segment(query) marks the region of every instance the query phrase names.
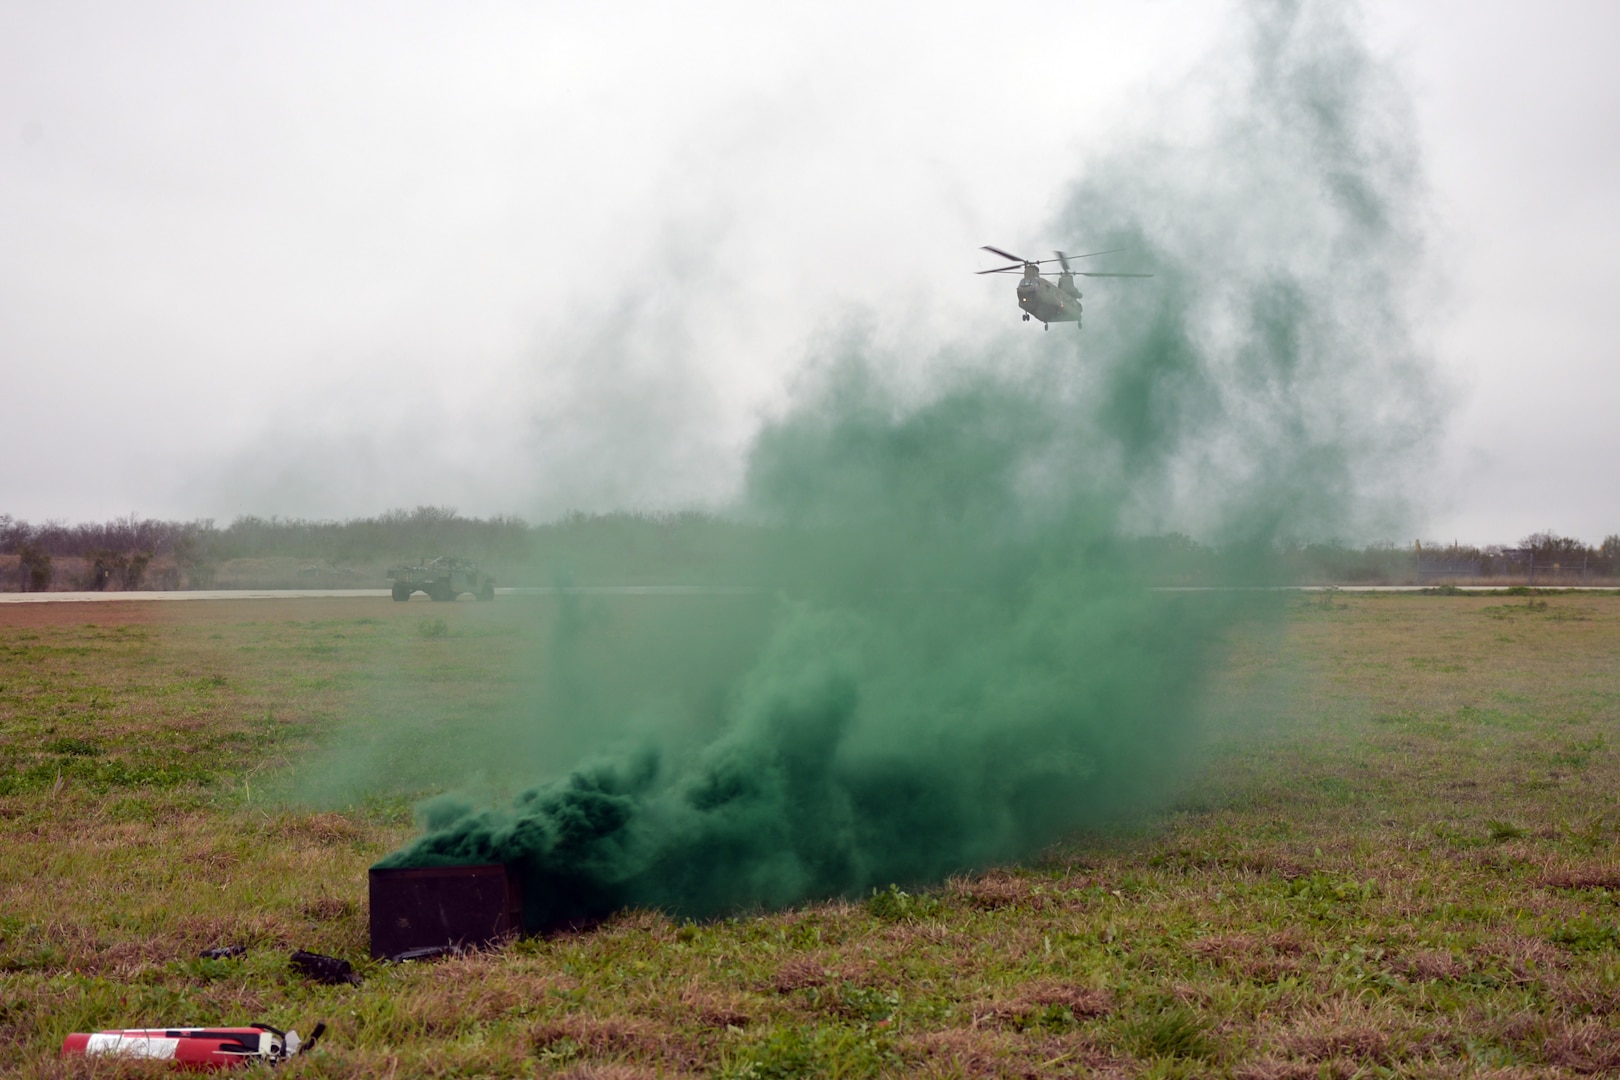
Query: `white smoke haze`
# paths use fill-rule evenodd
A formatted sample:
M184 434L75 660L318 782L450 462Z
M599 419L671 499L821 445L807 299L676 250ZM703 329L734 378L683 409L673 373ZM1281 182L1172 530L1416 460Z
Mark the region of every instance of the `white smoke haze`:
M736 492L750 435L784 404L802 359L852 321L905 372L1001 338L1012 366L1072 362L1015 312L1006 279L973 277L984 242L1032 255L1091 242L1093 223L1079 207L1066 236L1049 235L1072 182L1112 139L1154 128L1172 145L1216 116L1221 60L1243 28L1239 5L1059 3L1006 8L869 4L562 7L284 4L262 9L156 4L0 4L0 416L9 465L0 511L34 519L269 514L352 516L420 502L543 518L567 511L719 505ZM1620 29L1620 13L1601 3L1557 3L1534 17L1510 3L1406 5L1367 3L1361 21L1406 75L1441 218L1431 259L1447 267L1451 289L1419 326L1452 379L1452 425L1425 475L1402 479L1432 492L1425 533L1501 542L1547 526L1592 540L1615 530L1617 438L1605 412L1620 381L1612 361L1620 271L1620 117L1603 50ZM1127 312L1121 282L1087 289L1088 336ZM1235 197L1214 168L1184 183L1215 211ZM1265 237L1233 233L1207 256L1240 265Z

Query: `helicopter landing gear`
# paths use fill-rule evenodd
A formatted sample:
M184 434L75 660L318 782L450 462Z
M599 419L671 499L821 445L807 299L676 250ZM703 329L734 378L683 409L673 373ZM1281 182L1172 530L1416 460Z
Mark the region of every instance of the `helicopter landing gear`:
M1043 323L1043 329L1049 331L1050 327L1050 323Z
M1029 321L1030 317L1028 313L1024 313L1022 316L1022 321Z

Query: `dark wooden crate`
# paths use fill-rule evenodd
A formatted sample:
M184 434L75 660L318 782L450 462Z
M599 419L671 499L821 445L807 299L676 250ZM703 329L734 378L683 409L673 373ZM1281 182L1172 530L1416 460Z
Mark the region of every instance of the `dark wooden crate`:
M476 948L504 940L522 932L522 900L520 884L502 864L447 867L370 869L369 879L371 956L386 959L410 950L450 946Z

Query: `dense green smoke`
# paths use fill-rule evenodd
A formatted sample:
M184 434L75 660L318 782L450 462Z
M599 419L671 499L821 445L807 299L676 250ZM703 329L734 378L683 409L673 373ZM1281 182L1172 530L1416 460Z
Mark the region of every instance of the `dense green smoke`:
M492 810L444 800L426 807L426 832L389 865L507 862L523 874L534 928L637 905L697 916L860 891L1029 855L1071 829L1115 817L1164 796L1192 747L1199 699L1227 628L1258 602L1249 593L1165 593L1136 536L1173 529L1195 530L1228 550L1232 584L1250 583L1276 538L1344 535L1395 504L1378 499L1394 463L1424 435L1425 385L1403 313L1418 250L1413 159L1399 97L1338 10L1274 3L1254 16L1243 72L1205 85L1217 106L1191 130L1111 151L1076 189L1056 235L1128 250L1156 279L1107 287L1081 335L1063 324L1042 335L1011 321L995 346L944 357L921 389L899 390L858 334L826 352L810 390L756 439L738 515L772 526L768 561L782 587L762 650L720 699L717 735L695 743L652 737L638 750L596 760Z

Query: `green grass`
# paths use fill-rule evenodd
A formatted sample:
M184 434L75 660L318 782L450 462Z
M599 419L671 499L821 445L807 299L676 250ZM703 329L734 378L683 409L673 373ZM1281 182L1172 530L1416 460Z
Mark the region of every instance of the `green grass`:
M55 1055L66 1032L167 1023L331 1024L328 1044L278 1075L682 1076L1089 1075L1297 1077L1615 1074L1620 1060L1620 596L1493 597L1344 594L1295 602L1284 629L1241 634L1208 701L1202 766L1152 820L1104 834L1074 836L1037 860L939 884L697 925L631 911L592 931L522 941L497 954L389 968L366 960L365 867L410 834L408 807L390 797L338 814L266 801L284 771L323 742L337 719L411 709L454 725L515 690L513 664L549 642L546 601L428 606L330 600L89 610L82 621L0 613L0 1027L0 1071L28 1076L77 1075ZM360 987L313 987L288 969L286 955L298 947L349 957L365 978ZM595 617L657 628L628 601ZM199 960L202 948L246 944L239 960Z

